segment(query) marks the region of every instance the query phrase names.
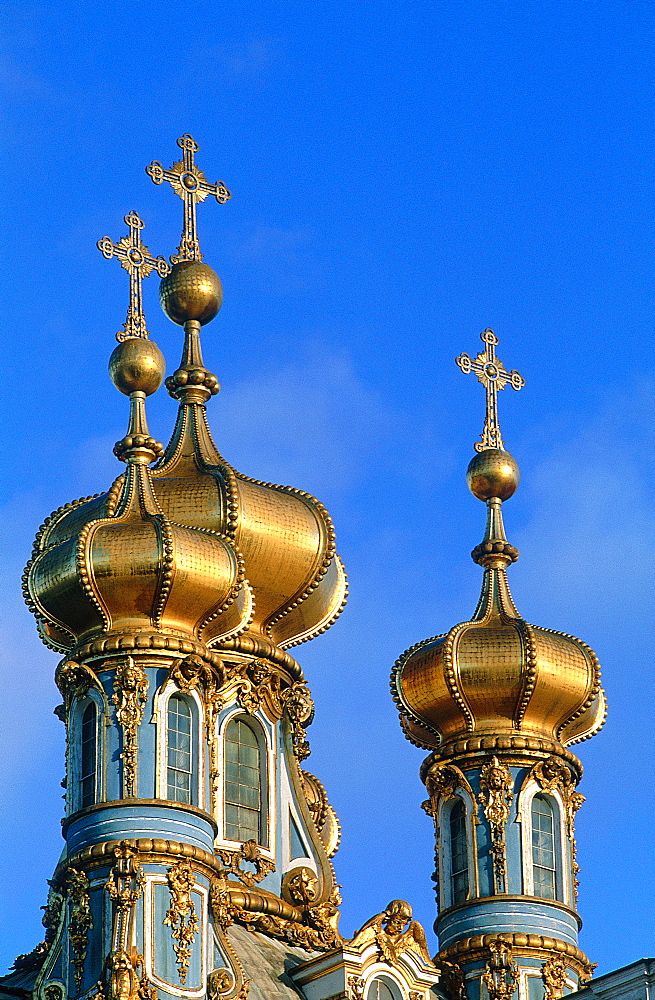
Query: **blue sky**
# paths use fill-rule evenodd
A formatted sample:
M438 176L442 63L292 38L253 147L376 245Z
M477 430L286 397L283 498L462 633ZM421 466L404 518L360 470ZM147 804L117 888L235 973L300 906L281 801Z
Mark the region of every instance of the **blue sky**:
M585 765L578 829L584 948L602 973L652 951L652 516L652 428L652 4L603 0L266 3L24 2L4 9L3 389L6 432L2 484L3 807L0 965L41 940L40 909L59 852L64 729L53 716L55 655L41 646L20 597L20 575L41 520L65 501L106 489L119 470L110 450L127 423L126 406L105 373L127 305L126 275L96 251L96 239L124 235L123 216L134 207L147 224L142 237L154 254L172 254L180 240L181 204L168 187L154 187L143 168L154 158L170 167L179 135L190 131L200 144L199 166L234 192L227 206L208 201L197 210L203 252L224 281L225 307L204 333L205 359L224 387L209 409L214 436L227 459L246 474L314 491L332 512L352 591L349 606L331 632L296 651L317 701L309 766L324 782L345 828L336 866L344 897L342 929L347 935L394 897L407 898L428 929L433 921L432 834L417 773L423 754L404 741L388 693L389 668L404 648L473 614L481 575L468 554L482 536L485 508L468 493L463 475L483 422L483 391L454 366L456 354L478 352L480 331L490 325L500 337L499 358L526 378L524 390L499 395L502 432L522 471L522 486L504 510L508 537L522 552L509 576L515 600L525 619L583 637L599 654L611 711L606 728L578 751ZM174 370L181 348L180 331L161 314L155 276L143 285L148 327ZM162 391L148 402L150 429L164 442L172 429L175 405Z

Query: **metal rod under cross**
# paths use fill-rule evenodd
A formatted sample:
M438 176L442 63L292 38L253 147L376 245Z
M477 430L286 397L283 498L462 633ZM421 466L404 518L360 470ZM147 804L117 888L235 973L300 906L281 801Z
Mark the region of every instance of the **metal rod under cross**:
M496 356L495 347L500 341L491 329L486 329L479 336L485 344L485 351L481 352L473 360L464 352L455 359L457 365L465 373L473 372L486 389L486 418L480 442L476 442L474 446L477 453L490 448L505 450L501 435L497 407L497 390L503 388L509 383L516 392L525 385L525 381L517 370L507 371L503 368L502 363Z

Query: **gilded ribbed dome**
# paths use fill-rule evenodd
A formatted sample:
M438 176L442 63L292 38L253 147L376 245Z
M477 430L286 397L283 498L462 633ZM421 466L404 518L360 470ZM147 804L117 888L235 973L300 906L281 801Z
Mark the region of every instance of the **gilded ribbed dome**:
M397 661L392 674L392 690L400 712L402 726L410 739L426 749L433 749L465 737L485 735L523 737L570 745L594 735L605 721L605 704L598 661L591 648L575 637L530 624L520 616L511 598L505 569L519 554L506 540L502 521L500 491L486 485L488 516L484 541L472 552L473 559L485 568L480 601L472 620L455 625L446 634L423 641L405 652ZM472 462L491 468L497 457L486 458L484 450ZM480 484L468 474L472 490Z
M81 643L121 633L123 646L138 634L160 632L208 646L290 659L282 650L328 629L346 602L346 577L335 549L335 538L329 514L317 499L299 490L258 481L236 472L219 454L208 430L205 403L218 392L218 381L203 365L199 336L201 324L210 321L220 305L220 281L206 264L183 261L162 281L162 301L169 316L186 328L182 364L166 382L170 394L180 402L176 427L166 451L148 436L142 401L161 380L153 379L153 343L131 337L120 344L121 364L113 358L110 367L115 382L132 400L132 426L115 452L129 467L107 493L69 504L53 514L40 530L25 577L26 598L35 614L44 640L64 653ZM158 456L160 461L152 470L147 466Z
M116 386L131 397L131 413L128 434L115 446L115 454L127 463L127 470L106 494L64 506L49 519L39 532L25 578L26 596L38 619L43 636L58 649L66 650L102 635L134 636L154 631L207 644L216 637L244 627L251 610L250 595L244 583L243 560L232 542L219 534L170 517L162 510L152 489L150 462L164 450L148 433L144 407L145 396L157 388L163 376L163 359L156 345L147 340L129 338L118 346L109 365Z

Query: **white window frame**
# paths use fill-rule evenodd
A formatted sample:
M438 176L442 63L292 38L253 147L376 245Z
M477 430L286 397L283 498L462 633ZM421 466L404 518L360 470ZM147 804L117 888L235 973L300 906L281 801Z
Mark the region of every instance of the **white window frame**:
M152 720L156 726L156 770L155 781L156 797L168 801L168 705L170 698L177 695L195 704L195 711L191 710L192 726L192 763L197 760L197 772L195 776L195 795L192 787L191 807L206 809L205 768L205 741L204 737L205 727L204 707L198 691L182 692L173 681L168 681L156 696ZM186 804L178 803L181 807ZM192 769L192 783L194 775Z
M523 871L523 894L534 897L534 880L532 846L532 805L535 795L542 795L553 804L556 894L554 900L542 900L542 896L534 898L540 901L560 903L574 907L571 879L571 854L569 841L566 835L565 806L559 789L543 789L536 780L531 778L520 792L516 822L521 824L522 867Z
M230 849L239 850L242 842L230 840L225 837L225 808L224 791L225 769L225 736L229 723L239 717L259 728L266 760L260 763L266 782L262 804L264 813L264 824L268 835L266 844L259 845L267 857L274 858L277 833L276 822L276 812L273 806L275 789L275 755L273 749L273 741L275 734L274 726L259 710L253 715L246 713L240 706L233 706L219 721L217 727L217 751L220 785L217 797L217 810L215 818L218 826L217 840Z
M441 800L438 815L438 848L439 869L438 873L439 883L440 909L446 909L453 905L452 882L452 857L450 837L450 815L458 800L462 802L464 807L468 871L468 899L474 898L478 895L477 888L477 871L475 867L475 839L474 835L475 805L468 790L460 785L452 796Z
M71 814L83 808L81 804L81 763L82 723L83 715L91 702L96 706L96 773L94 805L106 800L105 775L105 703L100 692L91 687L86 695L75 702L70 711L68 735L68 768L66 796L67 811Z

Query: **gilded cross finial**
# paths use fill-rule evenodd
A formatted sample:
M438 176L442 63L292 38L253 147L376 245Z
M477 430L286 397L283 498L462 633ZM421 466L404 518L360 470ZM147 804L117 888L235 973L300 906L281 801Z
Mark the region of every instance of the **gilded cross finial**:
M170 261L174 264L184 260L203 261L196 230L196 204L204 201L209 194L213 195L220 204L224 204L232 195L220 180L212 185L207 181L204 173L196 166L194 157L199 147L191 135L185 134L176 141L183 152L183 160L175 162L170 170L165 170L159 161L154 161L145 169L155 184L161 184L165 180L170 183L173 189L184 202L184 219L182 237L177 255L171 256Z
M162 278L172 270L164 257L152 257L147 247L141 242L140 232L145 225L136 212L132 211L123 218L130 230L129 235L122 238L115 245L108 236L97 241L97 246L107 260L115 256L120 260L123 268L128 271L130 278L130 297L126 320L123 330L116 333L116 339L121 342L134 337L148 339L149 335L146 326L142 302L142 278L148 276L154 268Z
M505 450L500 431L497 408L497 390L503 388L509 383L516 392L525 385L525 381L518 371L514 370L509 372L504 369L500 360L496 357L495 348L499 341L492 329L487 329L479 335L485 346L485 351L480 352L473 361L465 352L456 357L456 363L464 373L473 372L486 389L486 418L480 442L476 442L474 446L477 453L489 448Z

